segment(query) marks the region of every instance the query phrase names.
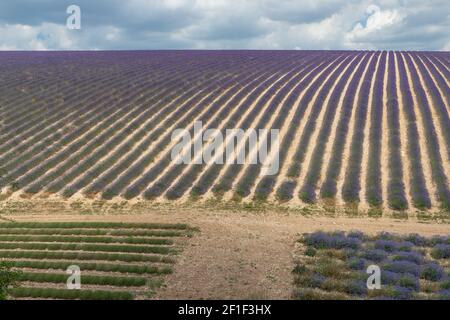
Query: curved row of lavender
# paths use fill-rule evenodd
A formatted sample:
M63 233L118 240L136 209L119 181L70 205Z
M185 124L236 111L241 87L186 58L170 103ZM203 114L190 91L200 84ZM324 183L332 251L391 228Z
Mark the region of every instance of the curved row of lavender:
M59 194L67 198L79 195L109 199L119 196L128 199L169 199L230 196L234 199L249 198L260 201L311 203L323 201L352 204L364 203L371 208L388 207L399 210L410 209L450 208L449 174L450 162L450 67L449 52L271 51L121 51L113 52L0 52L0 187L4 198L13 194L40 195ZM281 168L275 175L261 176L262 165L215 164L173 165L171 159L171 134L175 128L187 128L192 134L194 120L201 120L205 129L218 128L223 134L228 129L279 129L281 133L279 159ZM246 154L252 151L245 145Z

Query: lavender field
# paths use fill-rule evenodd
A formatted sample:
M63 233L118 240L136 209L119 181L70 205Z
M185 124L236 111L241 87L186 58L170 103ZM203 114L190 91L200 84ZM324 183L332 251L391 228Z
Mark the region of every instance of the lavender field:
M293 270L295 289L292 297L302 300L335 300L358 299L391 300L450 300L450 238L446 236L436 236L428 238L415 234L411 234L402 236L386 232L380 233L374 236L369 236L359 231L344 232L338 231L328 233L320 231L306 234L299 240L301 252ZM369 266L376 267L379 271L380 280L379 287L370 289L367 285Z
M120 51L116 52L0 52L0 186L2 199L41 198L171 201L206 201L210 199L257 201L302 207L314 204L357 207L362 210L378 209L450 211L450 52L304 51ZM171 160L171 133L177 128L185 128L192 132L195 119L202 121L204 128L216 128L223 132L231 128L280 129L279 170L275 175L261 175L262 164L174 164Z

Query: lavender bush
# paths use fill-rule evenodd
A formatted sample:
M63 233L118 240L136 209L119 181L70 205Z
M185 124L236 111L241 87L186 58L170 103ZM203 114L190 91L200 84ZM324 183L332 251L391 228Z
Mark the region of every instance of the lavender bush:
M445 273L443 268L437 263L435 262L431 262L433 263L427 263L426 265L422 266L420 276L424 279L432 281L436 281L440 280L444 277Z
M437 244L433 249L431 254L432 254L433 257L437 259L449 259L450 257L450 244Z

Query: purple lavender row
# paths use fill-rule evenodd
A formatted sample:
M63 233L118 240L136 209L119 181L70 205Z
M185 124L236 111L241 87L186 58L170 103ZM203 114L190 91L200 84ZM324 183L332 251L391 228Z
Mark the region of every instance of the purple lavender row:
M353 135L351 138L350 153L348 163L347 171L345 174L344 183L342 189L342 196L345 202L351 203L360 201L359 194L361 186L360 175L361 177L361 166L363 150L363 143L367 144L371 142L363 140L364 132L368 116L368 107L370 90L375 72L376 66L380 53L376 53L373 57L367 70L366 77L363 81L357 102L355 114L355 121Z
M149 188L143 193L146 198L152 198L161 195L164 190L168 187L170 182L171 182L176 178L183 168L183 165L177 165L172 168L168 173L163 176L159 178L155 185ZM193 170L183 177L180 182L172 188L168 189L167 196L170 200L171 199L179 198L189 185L194 177L200 173L200 169L203 169L204 165L197 165ZM281 70L285 70L286 74L285 78L288 78L292 76L303 68L303 64L296 61L296 59L291 59L293 60L289 60L289 64L282 65L280 66ZM219 124L217 123L207 128L213 128Z
M298 177L301 170L301 166L304 160L308 145L317 123L317 117L324 106L322 106L330 89L338 77L342 73L346 66L346 64L356 55L353 53L346 53L344 61L332 74L328 80L324 83L315 100L312 106L310 115L297 145L293 159L288 169L287 176L289 178L293 178ZM293 192L297 184L296 180L288 179L282 183L276 192L276 196L279 200L284 201L291 199L293 196ZM316 83L314 87L317 91L319 83ZM342 62L341 59L337 64Z
M314 202L316 199L316 186L319 179L323 162L324 151L329 138L329 136L333 120L335 116L338 103L344 89L346 83L358 64L358 61L363 58L364 54L362 52L350 65L350 66L345 72L339 80L331 96L327 106L322 106L327 108L325 114L314 149L310 164L307 170L307 174L298 195L301 200L308 203Z
M119 178L106 188L102 195L103 197L108 198L117 195L126 188L127 194L132 195L131 197L137 196L147 185L152 179L151 175L148 172L139 177L142 172L153 160L156 155L163 151L165 147L170 141L170 132L166 132L163 139L156 145L154 150L147 154L136 163L135 163L119 177ZM201 106L208 101L212 101L216 97L223 91L225 83L217 83L203 89L204 93L208 95L206 99L208 99L201 104L197 104L200 102L200 97L196 97L195 99L188 102L187 111L188 109L188 116L177 126L182 127L187 126L202 110ZM137 181L127 188L128 184L133 180L138 177ZM236 73L243 67L239 65L234 68Z
M46 161L46 158L55 153L64 145L69 144L74 140L80 136L92 126L92 124L100 122L101 117L107 117L108 121L107 124L103 123L96 128L95 132L89 133L87 138L83 138L86 142L95 137L105 126L110 124L119 119L121 114L125 114L129 112L126 106L130 97L134 97L135 100L139 99L139 88L134 88L134 90L129 91L127 95L121 95L123 101L118 101L118 103L123 103L118 112L114 112L115 106L111 104L103 108L104 104L99 100L93 102L86 107L90 107L92 103L97 106L94 110L101 111L100 115L95 117L87 122L85 121L84 125L66 135L59 143L53 144L51 148L46 148L44 141L35 152L40 152L43 150L39 157L31 159L16 170L18 172L13 172L6 177L5 178L10 180L22 174L39 164L40 161ZM28 183L38 176L32 175L22 181ZM76 151L77 146L82 146L78 141L72 148L72 152ZM164 92L158 92L158 87L154 90L162 97L164 96ZM56 154L60 157L66 155L67 156L72 153L64 153ZM38 171L42 173L43 167L39 168L33 168ZM144 83L142 83L140 90L145 90ZM109 111L112 107L113 112L111 116L109 116ZM161 89L164 88L164 81L161 85ZM21 159L24 157L16 158L17 159ZM53 139L51 137L46 140ZM170 86L167 87L170 90Z
M294 89L294 93L290 95L291 99L286 101L281 107L270 129L274 129L281 130L287 115L291 108L295 107L299 108L299 106L294 106L295 101L304 90L307 85L313 80L315 75L324 69L327 64L335 58L335 55L330 55L323 58L321 66L314 65L306 69L304 74L311 73L300 82L297 80L291 81L281 90L278 93L270 103L276 106L280 105L282 100L288 93L292 89ZM243 175L239 182L237 181L235 193L239 196L242 197L248 196L251 188L254 184L255 180L259 175L262 167L262 163L249 165ZM268 184L268 188L262 187L257 188L255 196L259 199L264 199L264 194L267 195L272 184L272 187L276 179L272 179L272 183ZM269 113L266 119L260 119L266 122L270 120ZM268 144L268 152L270 152L271 148L270 144ZM265 123L260 125L260 128L264 128ZM261 137L261 139L268 138L266 137ZM271 178L275 178L272 174Z
M411 195L414 206L419 209L430 208L431 204L428 192L426 188L425 179L423 173L423 169L421 161L421 152L419 142L419 136L417 128L417 121L414 109L414 103L411 90L411 87L408 81L407 74L404 64L401 61L401 56L397 54L400 82L400 88L403 100L402 102L406 118L406 127L408 138L408 157L411 164L409 171L411 182Z
M442 130L443 136L447 149L447 158L450 158L450 119L443 98L440 93L420 59L419 60L416 55L413 58L417 65L420 73L425 83L425 86L431 96L432 102L439 118L435 120L439 122Z
M406 63L411 73L413 89L416 93L417 99L418 99L419 109L421 111L424 124L427 143L428 154L430 159L430 163L432 171L432 177L437 189L437 198L441 203L441 207L445 210L450 209L450 192L448 188L448 180L444 173L442 161L441 163L440 149L434 125L434 120L431 113L429 104L424 89L421 85L419 80L419 76L410 57L406 54Z
M288 129L279 149L279 167L282 168L286 160L288 151L299 125L300 121L303 117L307 107L320 85L330 73L332 69L331 62L333 65L339 63L346 58L342 55L337 58L338 53L329 54L325 57L322 65L311 73L303 82L303 84L308 84L321 72L322 72L306 91L296 107L294 104L299 97L301 91L296 89L297 90L293 94L289 96L285 103L286 111L280 112L273 125L274 128L281 130L283 125L288 125ZM280 172L279 170L276 174L268 176L264 176L257 185L255 191L255 199L260 200L265 200L272 191ZM296 108L293 118L289 124L284 124L283 122L286 118L286 114L292 107ZM326 66L329 68L325 70Z
M145 198L150 199L160 196L167 190L168 190L167 197L173 199L180 197L185 188L189 187L194 179L194 175L199 173L204 166L205 165L194 165L195 170L191 170L187 173L183 175L183 178L192 177L188 179L188 184L184 184L182 179L175 188L168 189L169 187L176 178L180 176L185 165L182 164L178 165L174 165L163 175L158 177L160 171L156 166L150 171L154 172L154 184L146 189L143 194ZM224 96L211 106L209 107L209 111L199 119L203 122L210 120L212 120L210 124L204 128L209 129L217 128L221 122L221 120L231 112L231 105L226 102L230 102L230 98L239 91L240 85L234 87ZM262 75L264 73L259 72L247 77L242 73L237 83L246 83L251 80ZM169 166L171 162L171 157L169 151L161 162L157 166L161 168L165 168ZM292 61L288 60L284 65L280 65L281 70L294 67ZM211 112L220 109L219 113L215 115ZM189 131L193 137L193 127L191 126ZM233 107L235 107L238 101L234 99L234 103ZM220 108L223 104L225 108ZM275 66L271 65L272 69Z
M261 99L260 99L255 107L256 110L259 110L265 106L266 106L262 115L257 124L252 129L258 130L264 128L272 115L276 112L283 97L280 93L282 89L282 82L280 81L271 87ZM219 195L231 189L237 176L243 167L243 164L232 164L227 167L221 180L216 182L212 189L214 193ZM301 74L305 74L312 70L316 65L317 61L320 61L320 56L318 59L309 63L305 66L305 70ZM251 115L242 124L241 128L245 130L249 129L251 123L255 117ZM238 152L244 151L247 156L250 154L250 149L248 143L245 143ZM244 193L241 193L242 189L238 186L236 192L239 196L244 196ZM289 91L289 86L295 85L295 80L287 82L288 89ZM272 101L268 104L269 100L273 96ZM275 92L281 88L277 95ZM255 165L249 164L250 167Z
M381 151L382 129L383 107L383 87L387 53L382 51L377 73L375 76L370 119L371 117L371 123L369 135L369 150L366 182L366 198L368 203L372 206L376 207L382 205L381 168Z
M328 166L324 182L321 188L320 193L322 198L334 198L337 191L337 181L342 165L342 161L346 138L353 108L354 101L356 97L358 85L363 75L364 67L368 64L369 58L369 54L366 54L362 61L361 67L356 71L350 82L344 97L340 116L336 130L336 136L333 142L331 157ZM359 108L364 107L360 105Z
M178 198L187 191L191 184L196 179L206 166L205 164L193 166L186 174L185 173L182 177L177 183L168 190L166 195L168 199L173 199ZM224 116L220 117L210 124L209 128L215 128L219 126ZM191 195L196 196L200 195L199 188L193 187ZM243 109L243 104L241 104L235 112L239 113L243 113L246 109ZM234 103L234 108L244 95L240 95ZM230 120L224 126L224 128L228 128ZM231 110L224 110L227 114L232 111ZM201 190L205 190L203 183L201 186ZM250 90L246 90L246 94L250 93ZM294 70L298 70L295 67ZM256 84L253 86L256 87ZM257 82L260 83L260 81Z
M176 80L173 84L169 77L163 86L164 90L158 90L158 95L146 95L128 104L129 109L138 106L135 110L119 120L113 123L110 127L98 134L95 138L84 145L79 153L75 148L73 153L61 153L56 155L56 157L44 163L45 167L52 167L57 165L56 169L51 171L51 173L35 181L32 185L25 189L27 192L36 193L56 179L47 189L52 192L57 192L72 181L74 178L83 173L111 150L116 145L137 128L144 121L153 114L157 112L169 102L180 88L179 84ZM144 82L138 87L134 87L133 92L136 97L140 97L139 87L146 87ZM190 75L180 72L179 76L181 77ZM66 157L70 158L65 162L63 162ZM154 127L157 123L152 122ZM189 77L185 79L189 82ZM126 109L127 105L122 106ZM74 165L75 167L69 171Z
M389 176L388 187L388 203L391 208L397 210L405 210L408 206L405 194L405 188L403 180L403 167L400 150L401 148L399 114L399 107L396 84L396 75L394 55L394 52L389 52L387 86L387 112L389 156L388 163Z

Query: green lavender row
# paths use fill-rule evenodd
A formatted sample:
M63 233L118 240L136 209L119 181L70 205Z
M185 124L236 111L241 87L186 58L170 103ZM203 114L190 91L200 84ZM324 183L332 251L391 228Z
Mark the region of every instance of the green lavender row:
M118 245L109 245L87 244L66 243L62 244L58 243L18 243L0 242L0 249L14 249L37 250L70 250L74 251L79 250L79 251L110 252L123 252L146 253L150 253L167 254L172 253L175 251L167 247L152 246Z
M120 264L104 263L92 263L76 262L76 264L82 270L105 272L133 273L136 274L168 274L172 272L171 268L166 266L164 267L159 267L139 265ZM42 269L67 270L67 268L75 263L65 262L32 261L19 261L6 261L14 267L19 268Z
M145 286L149 280L145 278L141 277L124 277L97 275L81 275L81 284L92 285L106 285L124 287L136 287ZM37 273L23 273L20 277L20 281L25 281L43 283L61 283L65 284L67 282L68 276L67 274L38 273Z
M87 243L116 243L139 244L168 245L172 245L173 241L168 239L152 238L153 239L143 238L139 238L131 237L127 238L109 237L79 237L57 236L54 235L42 236L12 235L0 235L0 241L17 242L56 242Z
M50 251L24 251L12 250L10 251L0 250L0 257L14 259L42 259L65 260L100 260L111 261L134 262L172 263L176 262L173 258L165 256L152 255L130 254L108 253L94 252L96 253L86 252L72 252Z
M185 224L144 223L131 223L109 222L51 222L47 223L35 222L8 222L4 223L0 223L0 228L62 228L60 229L68 228L82 228L95 229L100 228L143 229L169 229L184 230L189 227Z
M0 234L5 235L10 235L14 234L21 235L74 235L97 236L107 235L114 236L132 236L155 237L177 237L186 235L187 233L183 231L159 230L127 230L95 229L68 229L46 228L20 228L12 227L10 228L0 228Z
M63 289L41 288L16 288L12 290L11 295L16 298L24 297L31 298L42 298L65 299L99 300L133 300L133 294L129 292L108 291L92 290L75 290Z

